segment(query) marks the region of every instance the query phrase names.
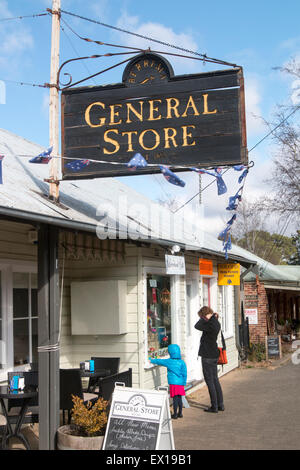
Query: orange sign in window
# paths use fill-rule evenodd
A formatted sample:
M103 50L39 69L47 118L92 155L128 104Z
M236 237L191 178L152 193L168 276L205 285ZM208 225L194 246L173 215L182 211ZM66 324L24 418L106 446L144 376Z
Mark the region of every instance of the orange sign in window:
M211 260L205 259L201 259L200 257L199 262L199 269L200 275L213 275L213 261Z

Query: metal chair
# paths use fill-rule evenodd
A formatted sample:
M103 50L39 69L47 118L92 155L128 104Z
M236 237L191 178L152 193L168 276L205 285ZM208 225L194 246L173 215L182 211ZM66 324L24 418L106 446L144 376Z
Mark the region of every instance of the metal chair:
M119 372L120 358L118 357L90 357L92 358L90 359L94 361L94 367L95 371L102 369L106 369L109 370L109 375L111 375L115 374ZM89 381L87 391L90 392L94 392L99 380L100 379L94 378L89 378Z
M82 399L86 404L89 400L93 403L98 399L98 395L90 393L84 393L83 391L81 377L79 369L60 369L60 408L63 413L63 424L65 424L65 411L69 412L68 413L68 425L71 420L71 411L73 407L72 395L77 396Z
M105 400L110 401L114 390L116 382L117 383L124 383L126 387L132 387L132 370L130 367L128 370L103 378L99 380L99 396L103 397Z

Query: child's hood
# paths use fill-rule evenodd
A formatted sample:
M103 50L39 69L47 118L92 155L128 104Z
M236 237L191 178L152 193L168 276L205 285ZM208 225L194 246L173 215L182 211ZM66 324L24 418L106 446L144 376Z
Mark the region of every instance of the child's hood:
M176 344L172 344L168 346L168 350L170 357L170 358L175 359L181 359L181 354L180 347Z

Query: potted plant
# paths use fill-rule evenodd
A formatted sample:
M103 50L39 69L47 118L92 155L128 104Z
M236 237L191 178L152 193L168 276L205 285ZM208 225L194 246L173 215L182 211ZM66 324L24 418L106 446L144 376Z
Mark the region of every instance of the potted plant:
M83 400L77 396L72 396L72 400L74 405L72 411L72 423L69 425L61 426L57 432L57 448L60 450L99 450L102 448L108 417L108 401L106 401L101 397L93 404L90 402L84 404Z

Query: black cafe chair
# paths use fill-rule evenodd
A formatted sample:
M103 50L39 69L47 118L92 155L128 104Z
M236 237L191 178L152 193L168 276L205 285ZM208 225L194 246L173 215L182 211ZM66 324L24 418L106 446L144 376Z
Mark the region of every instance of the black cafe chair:
M112 375L118 373L119 371L120 362L120 358L118 357L90 357L92 358L90 359L94 361L94 367L95 371L103 369L105 369L109 371L108 375ZM94 378L92 376L89 380L87 391L90 392L94 392L96 387L99 380L99 378Z
M80 369L60 369L60 409L63 413L63 424L65 424L65 411L69 412L68 413L68 425L71 420L71 411L74 405L72 399L72 395L77 396L82 399L86 403L89 401L93 403L98 399L98 395L90 393L84 393L83 391L81 378Z
M116 382L117 383L123 384L127 387L132 387L132 370L130 367L128 370L100 379L98 383L99 383L98 394L105 400L110 401L115 387Z

